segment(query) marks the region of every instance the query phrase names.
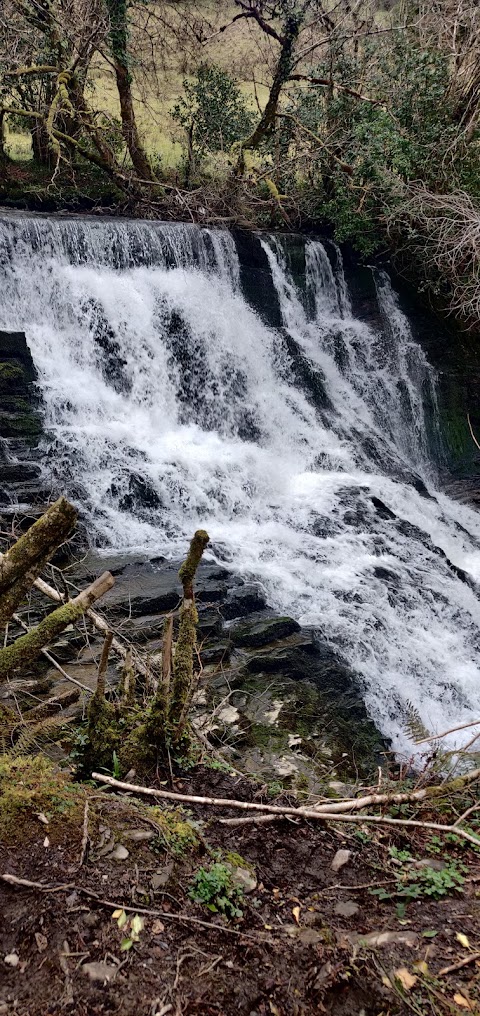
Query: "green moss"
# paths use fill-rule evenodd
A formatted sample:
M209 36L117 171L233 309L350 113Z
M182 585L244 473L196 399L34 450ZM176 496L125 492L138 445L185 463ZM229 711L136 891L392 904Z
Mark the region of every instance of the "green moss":
M120 742L120 732L117 721L115 707L102 696L95 694L91 698L88 708L88 721L87 725L89 748L88 752L91 762L97 766L108 767L111 763L114 751L118 751Z
M255 875L255 869L253 865L249 862L245 860L242 856L234 852L230 852L226 854L225 860L233 869L237 868L241 868L249 872L253 875Z
M159 806L148 807L148 812L158 826L168 850L176 856L179 857L198 848L200 844L200 840L196 831L182 808L163 808Z
M24 373L23 368L19 365L8 362L0 363L0 381L13 381L22 380L24 377Z
M188 555L185 561L182 565L179 571L179 577L184 589L186 595L188 595L187 587L192 584L199 564L205 549L209 541L209 537L205 530L197 530L191 542Z
M39 812L45 813L50 820L49 837L55 830L55 818L59 827L67 821L72 821L78 825L84 801L84 790L69 783L67 775L56 771L52 763L44 756L23 756L13 757L8 754L0 755L0 840L9 842L24 841L34 836L38 838L39 826L36 816Z

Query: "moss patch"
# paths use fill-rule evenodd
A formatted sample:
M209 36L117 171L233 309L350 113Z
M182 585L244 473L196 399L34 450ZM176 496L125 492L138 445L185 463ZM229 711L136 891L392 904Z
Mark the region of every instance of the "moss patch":
M163 808L159 806L154 806L147 809L150 815L158 825L168 850L177 857L181 857L186 853L197 849L201 843L196 831L183 808Z
M65 824L74 824L78 829L85 797L85 790L70 783L67 775L57 771L51 762L44 756L21 756L14 758L7 754L0 755L0 840L6 843L24 842L28 839L38 836L41 827L37 821L31 821L41 811L49 819L48 834L51 841L55 832L65 832Z

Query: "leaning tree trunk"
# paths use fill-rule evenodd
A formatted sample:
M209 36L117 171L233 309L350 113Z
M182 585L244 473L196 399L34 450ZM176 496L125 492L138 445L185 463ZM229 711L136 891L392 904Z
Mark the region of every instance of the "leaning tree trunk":
M290 75L293 65L295 48L301 27L302 15L293 15L286 20L284 27L284 33L281 39L281 49L268 99L262 115L252 135L242 144L240 157L235 172L243 172L244 165L243 152L257 149L263 141L267 140L274 131L277 111L281 92Z
M110 19L110 43L113 59L120 105L122 125L122 131L135 171L142 180L153 182L155 178L139 136L134 110L127 47L128 37L127 14L127 7L126 0L106 0L107 7Z

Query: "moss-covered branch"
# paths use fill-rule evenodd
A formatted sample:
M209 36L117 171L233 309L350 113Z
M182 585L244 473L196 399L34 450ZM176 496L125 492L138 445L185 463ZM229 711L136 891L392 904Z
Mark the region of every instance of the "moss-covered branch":
M10 620L16 608L33 584L39 573L61 544L69 537L75 526L77 516L76 509L62 496L29 529L7 552L0 560L0 623L3 624Z
M13 672L21 667L26 667L35 660L43 648L58 636L69 625L73 623L88 610L92 603L110 589L115 582L110 572L106 572L74 599L56 609L27 634L19 638L11 645L0 650L0 681L9 677Z

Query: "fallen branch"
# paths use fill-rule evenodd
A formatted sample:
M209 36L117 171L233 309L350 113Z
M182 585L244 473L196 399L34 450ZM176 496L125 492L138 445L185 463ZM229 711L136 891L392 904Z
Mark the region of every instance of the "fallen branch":
M241 937L262 944L271 940L256 936L231 928L227 925L220 925L187 915L165 912L159 910L128 905L102 898L92 890L72 883L57 885L50 885L21 878L5 872L0 878L8 884L20 887L35 889L43 892L52 893L68 891L75 891L95 900L102 905L115 910L123 910L130 912L147 915L163 919L196 924L211 930L215 930Z
M233 799L220 799L182 794L125 783L107 775L92 772L92 778L101 783L105 783L118 789L131 793L137 793L156 798L162 798L206 806L258 812L264 815L275 815L278 819L290 816L320 821L341 821L355 823L369 823L434 829L444 832L453 832L463 837L476 846L480 846L480 839L455 825L446 825L415 820L403 820L373 815L354 815L334 811L335 805L332 805L328 813L313 808L287 807L240 801ZM471 774L466 774L475 779L480 778L480 770L476 770ZM465 786L465 778L461 786Z
M105 572L86 589L73 599L63 604L46 617L34 628L10 645L0 649L0 680L4 680L16 669L20 666L24 667L35 660L43 648L55 638L67 627L85 613L94 601L110 589L114 583L114 578L109 572Z
M52 600L58 603L65 603L64 599L58 591L43 580L39 578L34 582L34 586L41 592ZM110 627L106 620L94 610L91 608L85 611L85 616L87 616L97 630L106 636L110 631ZM128 650L116 637L112 638L111 650L117 654L123 661L125 661ZM146 679L148 679L149 673L147 665L136 654L135 661L135 669Z
M54 658L47 649L43 648L40 652L62 676L66 680L82 690L92 694L94 693L89 687L69 675ZM27 633L31 631L31 630L20 617L20 616L14 613L13 620Z

